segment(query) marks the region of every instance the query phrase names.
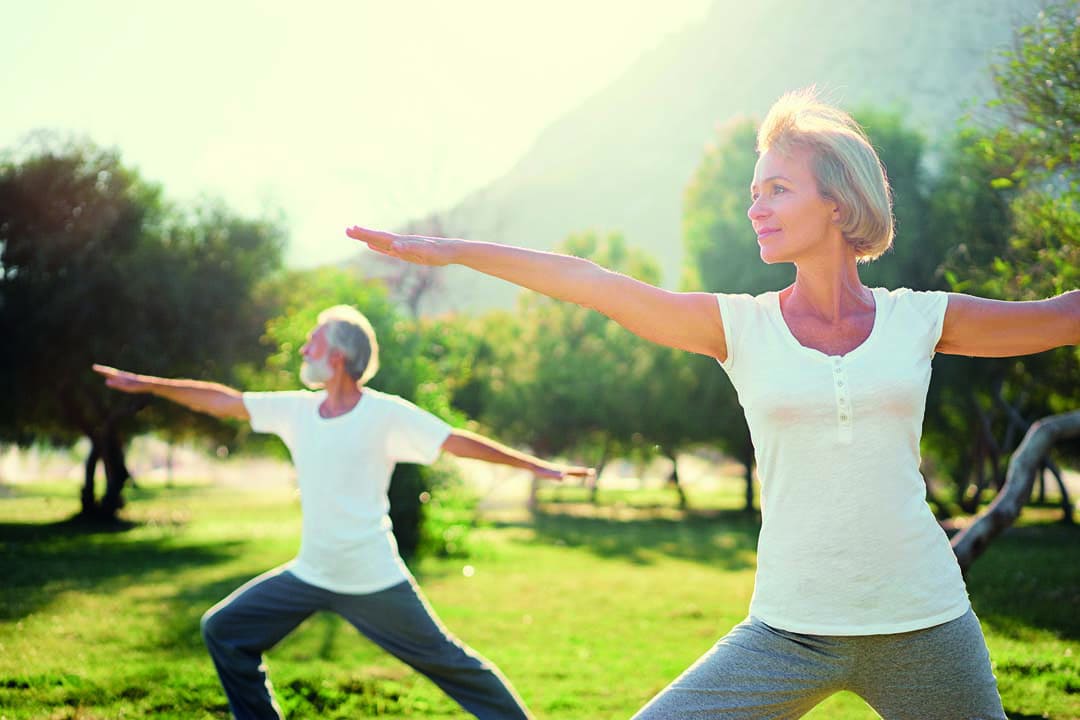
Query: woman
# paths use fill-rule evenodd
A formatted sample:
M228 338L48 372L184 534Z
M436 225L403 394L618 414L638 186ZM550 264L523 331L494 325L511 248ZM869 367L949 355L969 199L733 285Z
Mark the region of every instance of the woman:
M460 264L557 298L595 309L651 341L715 357L733 381L751 429L762 486L762 524L755 589L748 618L638 713L637 718L797 718L828 696L843 689L859 694L885 718L1005 718L985 644L949 542L927 507L918 448L933 353L991 357L1022 355L1080 342L1080 292L1036 302L1004 302L951 293L868 288L859 281L858 264L878 257L892 245L891 194L882 164L861 129L848 114L819 102L810 90L785 95L771 109L761 127L748 213L765 263L794 263L797 277L791 287L757 296L669 292L601 268L584 259L486 243L394 234L352 227L346 233L382 253L426 265Z

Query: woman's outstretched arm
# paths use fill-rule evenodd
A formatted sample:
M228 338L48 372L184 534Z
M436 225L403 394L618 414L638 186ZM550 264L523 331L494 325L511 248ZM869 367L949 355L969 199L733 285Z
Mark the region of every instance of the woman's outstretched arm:
M988 299L957 293L950 293L944 320L942 334L936 349L941 353L979 357L1009 357L1036 353L1062 346L1080 344L1080 291L1075 290L1049 299L1037 301L1005 301Z
M668 291L603 268L590 260L562 254L478 241L398 234L352 226L345 233L380 253L414 263L428 265L458 264L555 298L599 311L634 333L653 342L726 360L726 345L720 313L715 297L707 293L685 293Z

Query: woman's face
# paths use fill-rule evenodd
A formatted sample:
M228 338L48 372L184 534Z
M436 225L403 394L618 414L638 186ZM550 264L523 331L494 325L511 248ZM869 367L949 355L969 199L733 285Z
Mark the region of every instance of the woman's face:
M839 209L836 203L820 195L811 167L811 153L808 149L797 148L788 155L774 148L761 155L757 161L751 191L752 204L747 213L757 236L761 258L766 263L794 262L810 254L824 250L824 241L831 231L838 231Z

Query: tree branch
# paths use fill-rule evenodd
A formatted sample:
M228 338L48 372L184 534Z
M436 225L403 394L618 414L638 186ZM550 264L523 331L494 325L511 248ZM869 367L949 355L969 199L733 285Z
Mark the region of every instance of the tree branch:
M1041 467L1048 452L1058 440L1080 435L1080 410L1044 418L1034 422L1010 460L1004 487L994 500L975 520L970 526L953 538L951 543L961 568L965 575L974 562L986 549L992 540L1013 524L1030 495L1036 473Z

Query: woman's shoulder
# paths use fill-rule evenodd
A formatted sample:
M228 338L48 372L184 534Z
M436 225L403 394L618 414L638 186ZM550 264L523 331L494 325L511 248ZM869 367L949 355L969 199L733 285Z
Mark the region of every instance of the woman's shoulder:
M775 304L780 293L778 290L769 290L757 294L720 292L713 293L721 303L731 304L746 307L770 307Z
M883 311L887 315L897 314L911 318L919 318L933 326L939 325L943 316L948 303L948 292L939 290L920 290L904 287L890 289L889 288L874 288L875 299L880 303L884 301L888 306L878 308L879 312Z

